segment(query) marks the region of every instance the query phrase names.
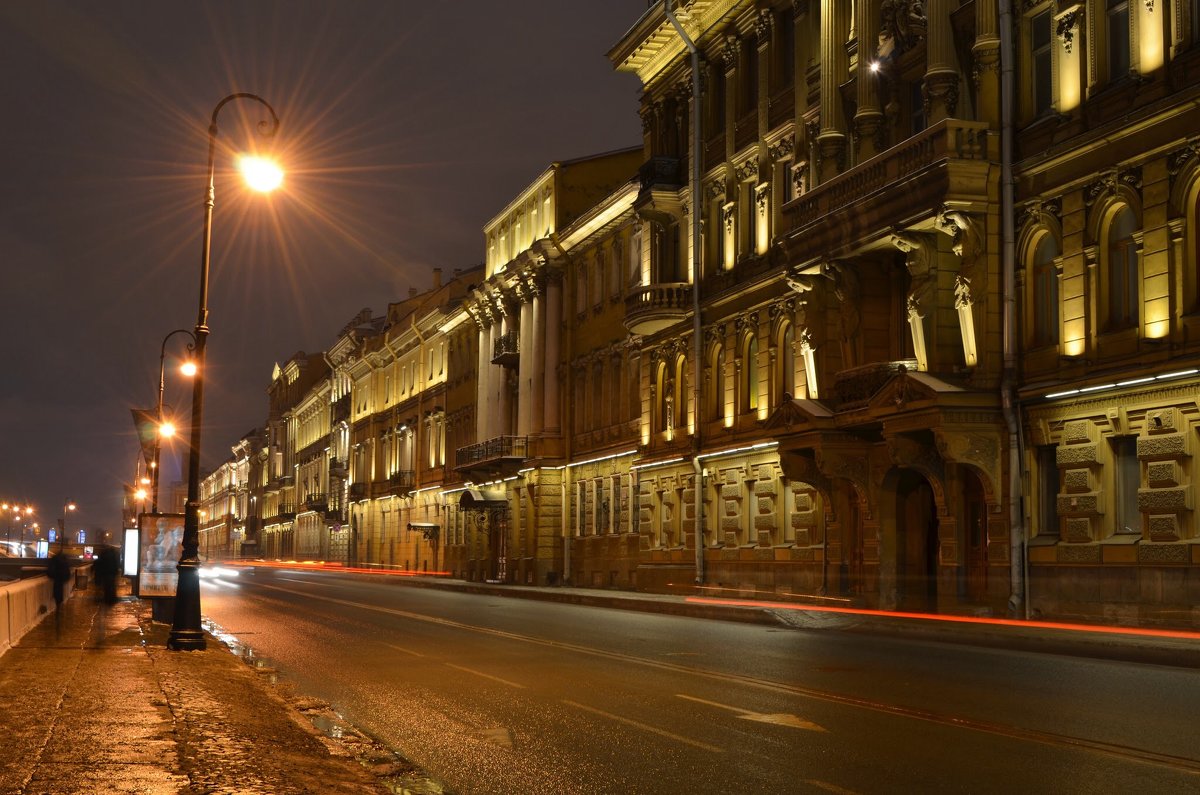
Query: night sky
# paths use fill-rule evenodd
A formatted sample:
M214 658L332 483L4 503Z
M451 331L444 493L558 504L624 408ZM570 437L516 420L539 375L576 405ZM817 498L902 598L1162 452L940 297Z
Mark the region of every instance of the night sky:
M122 485L133 480L138 448L129 409L155 405L161 340L170 330L196 325L207 125L216 102L236 90L261 94L282 119L278 137L267 142L255 133L261 106L241 101L226 106L219 119L203 452L206 467L228 458L231 444L265 420L271 367L299 351L324 351L353 314L431 286L431 268L468 267L483 261L482 226L551 162L640 144L636 77L614 72L605 54L646 9L646 0L530 0L435 2L340 0L336 2L38 2L0 3L0 159L0 499L32 503L44 525L55 523L67 498L80 504L73 526L119 527ZM232 172L231 152L269 147L288 169L283 188L266 197L248 192ZM185 335L176 335L168 345L166 403L187 417L191 384L171 370L184 348ZM163 483L183 476L177 463L164 467Z

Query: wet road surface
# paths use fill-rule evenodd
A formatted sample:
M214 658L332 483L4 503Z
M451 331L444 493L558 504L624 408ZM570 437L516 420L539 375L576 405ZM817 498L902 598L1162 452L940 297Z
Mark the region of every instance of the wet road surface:
M1196 744L1195 716L1200 713L1200 672L1188 669L675 617L409 587L390 579L274 569L243 569L239 577L204 581L204 614L273 663L300 692L329 701L346 717L462 793L995 792L1194 792L1200 785L1200 745Z

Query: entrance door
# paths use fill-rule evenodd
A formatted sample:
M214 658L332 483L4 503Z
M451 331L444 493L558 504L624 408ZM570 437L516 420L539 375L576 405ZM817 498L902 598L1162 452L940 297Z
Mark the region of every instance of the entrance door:
M963 508L964 528L966 548L967 584L967 597L973 601L978 602L986 599L988 566L987 559L986 504L982 485L978 477L973 471L964 470Z
M922 476L910 470L902 474L897 486L897 596L900 609L923 612L936 610L937 598L937 567L938 533L935 502L932 489Z

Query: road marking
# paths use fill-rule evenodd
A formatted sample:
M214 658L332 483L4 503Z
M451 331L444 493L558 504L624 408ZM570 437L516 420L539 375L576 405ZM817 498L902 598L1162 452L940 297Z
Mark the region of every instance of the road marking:
M563 703L594 714L622 723L714 753L723 753L724 749L698 741L637 721L610 713L572 701L564 700Z
M517 683L489 674L451 663L445 663L448 667L501 683L519 689L525 689L525 685Z
M392 644L384 643L385 646L394 650L398 651L417 657L423 657L424 655L410 649Z
M330 584L318 582L311 579L303 579L283 577L278 577L275 579L282 581L293 582L308 585L321 585L326 587L330 587Z
M675 694L679 698L739 713L739 718L753 721L822 732L828 731L817 724L788 713L758 713L740 708L715 702L684 694Z
M253 587L293 594L309 602L324 601L336 604L545 647L603 658L730 683L902 717L1030 742L1079 750L1200 774L1200 760L1167 754L1145 749L1015 726L888 703L746 676L704 670L683 665L564 642L544 639L372 604L348 600L254 582Z
M826 782L811 779L803 781L805 783L838 795L859 795L858 791L851 790Z

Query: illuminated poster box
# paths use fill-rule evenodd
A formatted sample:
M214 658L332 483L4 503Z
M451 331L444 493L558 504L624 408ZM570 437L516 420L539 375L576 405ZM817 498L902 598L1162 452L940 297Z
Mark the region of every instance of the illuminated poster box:
M177 588L178 576L177 567L180 559L184 526L184 514L140 514L139 519L139 560L138 597L175 597Z

